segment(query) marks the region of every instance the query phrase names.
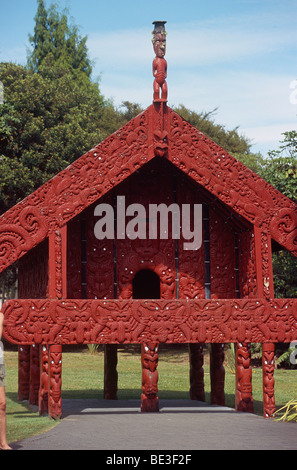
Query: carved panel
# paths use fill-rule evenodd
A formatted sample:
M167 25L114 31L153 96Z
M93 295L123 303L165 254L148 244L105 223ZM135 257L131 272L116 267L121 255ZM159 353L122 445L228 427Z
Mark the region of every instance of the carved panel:
M6 340L16 344L80 344L136 343L151 342L178 343L201 342L215 343L246 342L290 342L297 339L297 299L281 299L263 300L245 299L231 300L227 299L195 300L66 300L33 299L35 300L16 300L6 301L2 308L5 318L4 333Z
M81 221L80 217L76 217L67 224L67 294L68 298L73 298L75 299L82 298L82 277L81 254Z
M210 262L211 284L211 298L236 298L235 246L235 234L227 220L223 220L221 216L211 207L209 212L210 220Z
M251 298L256 297L257 293L256 276L256 271L255 248L254 237L252 231L242 232L239 236L239 251L238 255L239 261L239 284L240 292L239 290L240 297L247 297Z
M105 299L114 297L114 240L105 239L103 240L98 240L95 236L94 229L97 218L94 217L94 206L90 206L92 207L86 211L86 268L86 297L90 299ZM102 199L99 203L109 203L112 207L112 198L110 196Z
M48 240L45 240L19 260L18 265L18 297L23 299L28 298L46 298L47 294L48 280Z
M178 295L180 299L197 299L205 297L204 289L205 275L205 265L203 230L203 221L199 221L202 225L202 243L200 248L196 250L185 250L184 247L185 240L182 233L180 239L178 242L178 277L179 281L178 290ZM177 185L177 200L180 208L182 204L190 204L191 210L191 221L193 225L193 204L203 204L204 201L202 196L199 191L198 187L194 189L184 178L179 178Z
M140 204L145 208L146 214L146 220L143 221L147 238L143 239L138 238L134 240L127 238L123 240L119 239L115 241L117 260L117 266L118 298L127 299L132 298L132 282L135 275L138 271L146 269L152 270L159 276L160 282L160 296L164 299L170 299L175 297L176 293L175 246L175 242L172 238L170 216L168 226L168 239L149 239L149 205L165 203L168 206L173 203L173 176L168 167L164 167L161 162L160 166L155 164L151 165L143 171L130 178L118 189L116 195L121 195L125 196L126 207L131 204L136 203Z

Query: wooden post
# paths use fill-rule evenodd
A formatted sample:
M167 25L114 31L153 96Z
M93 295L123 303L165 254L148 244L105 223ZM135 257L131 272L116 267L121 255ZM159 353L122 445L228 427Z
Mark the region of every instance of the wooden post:
M117 389L118 391L117 384L118 380L117 365L117 345L113 344L106 344L104 348L104 399L111 400L118 400L117 393Z
M259 228L255 227L254 228L256 255L257 288L259 298L273 299L274 297L273 272L272 259L271 238L269 234L262 232ZM263 385L263 414L265 418L272 417L275 412L274 379L274 345L270 343L262 343L262 363Z
M47 346L43 345L40 349L40 384L38 401L39 413L41 415L48 413L48 401L49 379L49 351Z
M38 398L40 382L40 378L39 357L39 346L34 344L35 345L30 346L30 375L29 398L29 403L32 405L38 405L38 402L39 398Z
M211 403L223 406L225 405L225 393L224 389L225 381L225 370L223 365L224 359L224 344L219 344L215 343L211 345L210 366L211 388Z
M64 226L53 231L49 234L49 287L48 285L49 298L58 299L67 298L67 225ZM54 419L59 419L62 414L62 401L61 397L62 373L62 345L51 345L49 348L49 379L48 402L48 408L49 416Z
M205 401L204 377L203 360L204 362L203 351L203 344L199 343L189 343L190 363L190 399L193 400Z
M155 412L159 411L159 399L157 396L158 389L157 385L158 381L158 373L157 369L158 361L158 344L154 343L148 343L142 345L141 357L142 367L142 384L141 407L141 412Z
M251 358L250 343L238 343L236 346L236 378L235 401L235 409L238 411L249 412L253 412L252 380Z
M62 377L62 345L53 345L49 347L49 385L48 408L49 416L53 419L60 419L62 415L62 401L61 397Z
M18 349L18 400L20 401L29 400L29 393L30 371L30 346L21 345Z

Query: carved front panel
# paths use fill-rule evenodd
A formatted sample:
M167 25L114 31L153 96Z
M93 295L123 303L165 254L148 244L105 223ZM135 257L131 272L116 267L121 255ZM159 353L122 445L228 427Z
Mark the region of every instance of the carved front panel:
M34 299L36 300L16 300L6 301L2 308L5 318L4 335L7 340L16 344L44 344L135 343L151 342L178 343L201 342L215 343L284 342L289 343L297 339L297 299L273 299L269 301L262 299L244 299L232 300L226 299L194 300L64 300Z

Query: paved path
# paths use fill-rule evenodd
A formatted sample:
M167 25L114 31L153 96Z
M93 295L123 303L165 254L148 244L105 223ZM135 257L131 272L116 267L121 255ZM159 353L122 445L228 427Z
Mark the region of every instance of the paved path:
M176 450L297 450L297 424L278 422L251 414L236 412L228 407L212 406L205 403L186 400L160 400L160 413L140 413L140 402L136 400L115 401L111 402L102 400L71 400L63 399L63 418L59 424L51 430L41 435L20 441L12 444L14 449L23 450L157 450Z

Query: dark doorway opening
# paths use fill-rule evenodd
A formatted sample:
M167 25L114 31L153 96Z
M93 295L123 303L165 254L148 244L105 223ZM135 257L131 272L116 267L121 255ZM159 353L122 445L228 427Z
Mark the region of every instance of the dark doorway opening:
M133 299L160 299L160 280L158 275L154 272L148 269L144 269L136 273L136 274L133 280Z

